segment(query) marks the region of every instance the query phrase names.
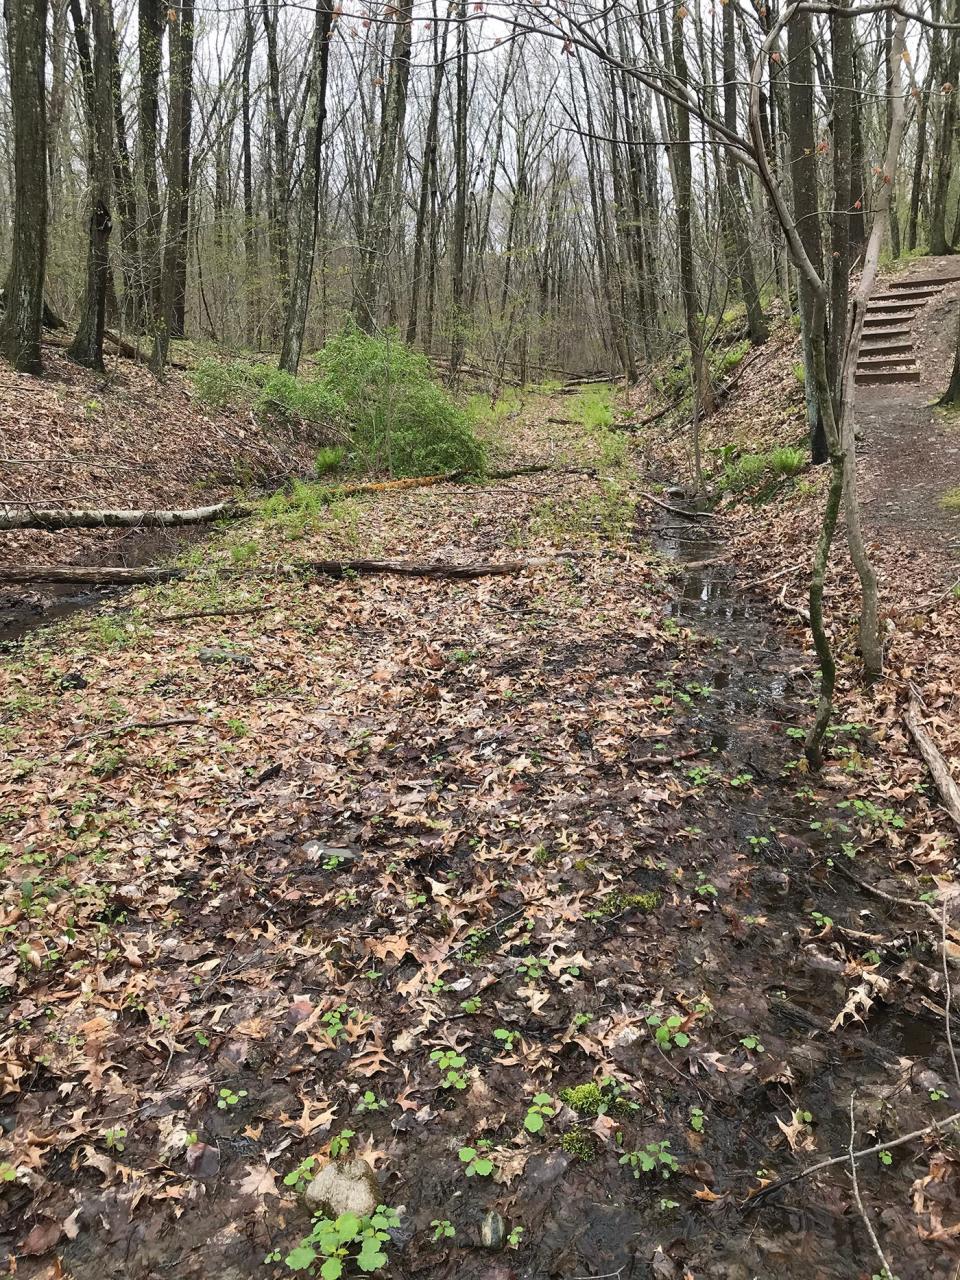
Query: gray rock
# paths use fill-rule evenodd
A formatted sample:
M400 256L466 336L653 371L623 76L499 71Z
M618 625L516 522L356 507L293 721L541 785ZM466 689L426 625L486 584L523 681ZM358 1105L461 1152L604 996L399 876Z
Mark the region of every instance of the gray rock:
M215 665L230 664L242 669L252 668L252 660L248 655L228 649L212 647L204 647L199 650L198 659L202 665Z
M345 1212L351 1212L363 1217L373 1213L379 1202L379 1190L375 1175L363 1160L350 1160L342 1164L332 1161L323 1166L308 1187L305 1194L305 1201L312 1210L321 1210L334 1218Z
M483 1219L480 1232L483 1247L491 1249L498 1249L502 1247L505 1236L505 1222L501 1215L495 1210L490 1210Z

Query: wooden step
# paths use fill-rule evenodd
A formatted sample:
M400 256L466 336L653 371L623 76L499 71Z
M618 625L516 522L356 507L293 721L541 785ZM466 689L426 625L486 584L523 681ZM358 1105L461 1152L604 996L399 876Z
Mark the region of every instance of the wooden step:
M921 290L904 290L897 292L887 292L874 294L868 301L872 303L879 302L898 302L902 300L915 300L921 305L926 301L936 296L943 291L942 287L931 287Z
M912 335L910 330L902 327L886 329L871 328L863 332L863 341L912 341Z
M952 274L943 276L914 278L897 281L890 281L887 286L890 290L908 290L912 288L934 286L942 288L948 284L960 281L960 274Z
M880 356L911 355L915 352L912 342L905 341L903 342L888 342L871 345L861 345L860 354L861 360L867 357Z
M887 370L862 370L858 368L855 374L855 382L859 385L875 385L906 382L920 382L920 370L915 368L908 370L899 369Z
M902 313L876 312L868 312L865 316L864 321L864 325L872 328L881 327L886 325L902 324L909 317Z
M923 303L915 300L896 301L892 302L884 300L871 299L868 303L866 308L867 314L873 314L879 312L890 314L896 314L911 313L919 310Z
M918 367L914 358L901 356L882 356L874 358L859 358L857 365L857 370L881 370L914 369Z

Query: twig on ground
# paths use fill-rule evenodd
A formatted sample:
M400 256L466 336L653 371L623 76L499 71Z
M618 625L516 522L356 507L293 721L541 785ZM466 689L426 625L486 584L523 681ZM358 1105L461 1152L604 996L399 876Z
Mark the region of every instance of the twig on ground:
M960 832L960 787L953 778L946 762L920 718L920 704L915 694L911 693L909 703L904 713L904 720L922 756L937 787L942 805Z
M855 1090L850 1097L849 1111L850 1117L849 1163L854 1197L857 1208L866 1229L874 1250L881 1264L883 1280L893 1280L894 1272L884 1253L865 1208L860 1192L856 1163L856 1155L854 1150L855 1132L854 1105Z
M942 969L945 985L945 1006L944 1015L946 1036L955 1079L960 1090L960 1069L953 1039L951 1017L952 989L947 958L947 905L945 897L942 903L941 920L941 955Z
M692 520L700 519L713 520L717 518L714 513L690 510L665 502L649 493L645 492L641 496L657 506L673 514Z
M138 729L155 729L197 724L202 722L196 717L175 717L155 720L136 720L126 721L116 725L71 737L66 743L63 749L68 750L87 740L103 737L115 736Z
M785 1178L780 1179L763 1188L741 1205L742 1210L749 1211L760 1206L762 1202L778 1191L815 1173L827 1168L848 1162L850 1158L849 1152L842 1155L826 1159ZM867 1156L891 1149L931 1134L938 1133L960 1120L960 1110L941 1120L897 1138L863 1149L853 1153L855 1159L861 1159Z
M144 622L148 625L199 618L225 617L251 615L270 611L279 606L271 605L262 605L253 607L200 610L169 614L164 614L143 618Z

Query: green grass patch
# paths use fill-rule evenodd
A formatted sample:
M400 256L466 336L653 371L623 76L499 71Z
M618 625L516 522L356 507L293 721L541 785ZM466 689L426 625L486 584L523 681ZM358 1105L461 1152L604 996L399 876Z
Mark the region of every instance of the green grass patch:
M719 489L726 491L738 492L780 479L794 476L807 465L807 454L797 446L780 446L767 452L745 454L735 461L727 461L719 480Z
M947 511L960 513L960 485L942 495L940 499L940 505Z
M635 517L636 501L621 484L607 480L602 492L583 499L549 499L541 502L534 508L528 529L533 536L555 541L573 538L596 540L621 540L631 535Z

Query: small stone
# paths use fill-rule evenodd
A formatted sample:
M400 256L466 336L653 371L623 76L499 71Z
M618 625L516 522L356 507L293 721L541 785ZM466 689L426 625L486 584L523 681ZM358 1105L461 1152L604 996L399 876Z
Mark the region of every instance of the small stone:
M61 691L68 691L82 689L88 687L88 681L78 672L71 672L64 675L60 680L59 687Z
M370 1216L375 1210L379 1202L379 1190L375 1175L363 1160L351 1160L341 1164L331 1161L322 1167L305 1192L305 1201L312 1210L322 1210L334 1219L343 1213L350 1212L362 1217Z
M501 1215L495 1210L490 1210L485 1216L481 1225L481 1242L484 1248L497 1249L501 1248L505 1237L505 1223Z
M252 666L252 660L248 655L224 648L204 647L199 650L198 659L202 665L210 665L231 664L240 668L248 668Z

